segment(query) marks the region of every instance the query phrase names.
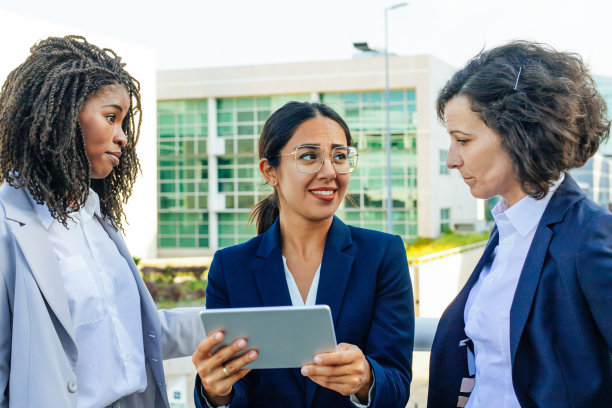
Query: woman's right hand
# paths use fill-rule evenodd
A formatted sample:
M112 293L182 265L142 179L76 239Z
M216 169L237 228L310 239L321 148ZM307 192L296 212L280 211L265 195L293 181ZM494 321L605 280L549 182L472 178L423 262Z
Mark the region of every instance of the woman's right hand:
M214 406L229 405L232 398L231 394L234 384L252 370L250 369L242 369L245 365L253 361L257 358L257 351L251 350L238 358L227 362L235 353L246 348L247 344L246 340L242 339L237 339L231 344L220 349L213 354L211 351L213 347L222 342L224 338L224 333L220 331L213 333L201 342L192 356L192 360L195 366L201 381L205 395L209 403Z

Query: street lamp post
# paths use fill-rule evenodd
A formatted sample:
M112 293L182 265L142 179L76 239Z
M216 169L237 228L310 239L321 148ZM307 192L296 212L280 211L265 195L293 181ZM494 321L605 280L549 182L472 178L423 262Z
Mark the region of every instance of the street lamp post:
M386 127L385 148L386 152L387 192L386 208L387 218L387 233L393 233L392 201L392 187L391 154L391 143L390 120L390 108L389 69L388 31L388 12L408 5L408 2L401 2L385 8L384 24L385 34L385 46L384 50L385 62L385 103Z

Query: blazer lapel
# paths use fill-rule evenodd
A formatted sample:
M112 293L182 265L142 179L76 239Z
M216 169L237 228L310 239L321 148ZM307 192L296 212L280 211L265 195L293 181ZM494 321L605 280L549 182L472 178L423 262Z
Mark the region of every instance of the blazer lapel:
M510 336L511 360L513 364L518 346L531 309L549 246L554 233L551 226L561 221L570 207L576 202L583 199L585 195L574 180L569 174L565 174L565 179L555 192L547 206L538 226L524 264L517 286L510 313Z
M250 270L252 271L263 306L291 306L292 304L285 276L284 268L282 260L282 252L280 246L280 225L277 217L276 222L265 232L255 257L250 266Z
M69 356L76 359L76 347L72 322L62 276L56 257L46 231L40 221L24 189L16 189L4 182L0 191L1 197L5 207L7 219L15 221L21 225L12 231L18 245L30 269L45 300L68 335L72 342L71 346L73 349Z
M339 317L344 297L352 268L354 257L343 251L350 247L352 243L350 231L348 227L338 218L334 216L326 241L321 267L319 285L317 292L316 304L327 304L331 309L334 327L338 326ZM307 392L307 402L306 407L311 408L317 388L317 384L308 379L306 384Z
M329 306L331 310L334 326L338 325L338 320L344 296L355 257L344 252L352 243L352 241L349 228L339 219L335 215L327 237L322 261L319 284L316 301L317 304L325 304Z

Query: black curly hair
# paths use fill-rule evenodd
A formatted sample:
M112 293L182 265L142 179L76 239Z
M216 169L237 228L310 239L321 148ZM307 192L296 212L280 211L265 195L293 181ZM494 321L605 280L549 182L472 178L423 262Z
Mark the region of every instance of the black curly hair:
M90 187L99 195L102 214L110 220L116 228L122 228L123 205L132 193L132 188L140 168L135 149L141 126L141 109L140 84L125 69L120 57L112 50L95 46L79 36L48 37L38 42L30 49L31 55L7 77L0 93L0 182L4 181L16 188L25 188L37 203L47 205L53 218L66 225L71 212L78 210L86 201ZM128 143L123 149L119 164L105 179L90 179L91 170L85 147L84 137L78 118L87 98L101 92L107 85L123 85L129 94L130 106L122 124Z
M609 136L610 128L605 101L597 90L589 71L579 55L555 50L548 45L527 41L515 41L480 53L473 58L448 81L440 92L436 102L438 118L443 122L446 105L455 96L464 95L469 98L472 110L479 115L486 125L501 136L501 144L511 159L516 177L525 193L537 199L544 197L550 188L563 172L583 165Z

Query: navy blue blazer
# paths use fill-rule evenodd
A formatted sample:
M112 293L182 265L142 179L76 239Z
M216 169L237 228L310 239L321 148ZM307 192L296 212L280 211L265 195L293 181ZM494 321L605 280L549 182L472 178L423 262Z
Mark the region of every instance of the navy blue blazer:
M572 177L566 174L565 179L553 195L539 223L520 276L510 313L510 339L513 386L521 407L612 407L612 215L602 207L587 199ZM483 255L465 286L445 311L440 321L432 347L428 403L428 408L451 408L456 406L460 392L461 379L468 376L466 347L459 344L466 336L464 329L464 309L470 291L498 242L498 232L494 229Z
M322 261L316 303L330 305L337 341L356 345L361 349L371 365L376 380L372 398L372 407L405 407L409 398L414 330L414 316L413 297L404 244L400 237L346 225L335 216L326 240ZM278 306L292 305L285 276L280 245L280 228L278 220L264 233L244 243L217 251L209 270L206 303L207 308ZM316 384L302 375L299 369L254 370L235 384L231 408L250 407L282 408L291 407L354 407L349 398ZM197 408L206 408L206 403L196 398ZM200 386L198 376L196 386L196 396Z

